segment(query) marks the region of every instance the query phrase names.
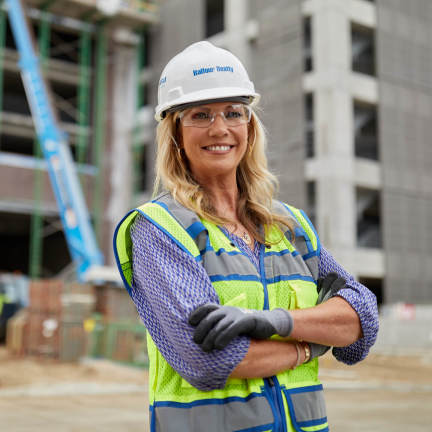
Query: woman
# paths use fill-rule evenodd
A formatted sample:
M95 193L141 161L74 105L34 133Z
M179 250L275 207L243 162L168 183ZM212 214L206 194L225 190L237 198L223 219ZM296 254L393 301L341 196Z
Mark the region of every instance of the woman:
M348 364L363 360L375 340L378 326L375 296L341 268L320 244L317 234L304 213L273 198L276 180L266 167L264 131L253 107L260 98L240 61L230 53L205 42L199 42L185 49L167 64L160 78L156 118L159 122L157 132L156 190L163 184L165 192L152 201L127 214L116 230L114 244L118 265L126 286L148 331L148 345L150 364L150 423L152 431L327 431L328 427L321 385L318 379L318 357L331 345L336 358ZM318 299L317 282L322 288Z

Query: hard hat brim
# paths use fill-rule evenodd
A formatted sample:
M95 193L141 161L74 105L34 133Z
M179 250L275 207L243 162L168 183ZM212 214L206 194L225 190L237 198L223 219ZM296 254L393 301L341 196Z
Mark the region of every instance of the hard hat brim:
M185 105L185 104L211 100L216 101L227 99L231 100L237 96L242 98L245 97L250 99L250 105L256 105L260 98L260 94L253 92L245 92L245 88L226 87L225 88L209 89L199 91L185 95L179 98L177 97L173 103L168 102L162 105L158 105L155 110L155 120L160 121L164 118L165 114L168 110L172 111L177 106Z

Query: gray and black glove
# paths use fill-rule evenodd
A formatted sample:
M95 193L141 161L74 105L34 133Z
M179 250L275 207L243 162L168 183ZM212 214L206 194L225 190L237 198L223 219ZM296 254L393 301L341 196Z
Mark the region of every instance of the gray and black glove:
M323 303L328 300L332 297L340 290L346 286L346 280L342 277L340 277L336 272L332 272L323 277L319 278L317 282L318 296L316 305Z
M291 315L288 310L282 309L264 310L248 310L230 306L224 306L217 304L209 303L195 309L191 314L189 318L189 322L192 326L196 326L193 338L194 342L200 345L204 352L209 352L215 349L223 349L236 337L240 335L247 335L256 339L268 339L273 335L277 334L283 337L289 336L293 328L293 320Z
M346 283L345 279L341 277L335 272L330 272L326 277L318 279L317 284L318 294L317 305L323 303L328 300L332 297L341 289L345 287ZM324 355L330 348L329 346L313 343L309 343L310 348L311 352L311 359Z

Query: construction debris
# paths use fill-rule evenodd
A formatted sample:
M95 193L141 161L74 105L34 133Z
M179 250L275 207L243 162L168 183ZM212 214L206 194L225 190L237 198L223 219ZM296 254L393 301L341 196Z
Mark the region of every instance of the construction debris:
M29 306L19 311L8 323L6 344L9 351L17 356L28 355L65 361L76 361L84 357L107 358L116 361L139 366L147 366L146 339L145 328L140 322L136 311L126 292L114 286L96 286L75 283L69 284L57 279L32 281L30 285Z

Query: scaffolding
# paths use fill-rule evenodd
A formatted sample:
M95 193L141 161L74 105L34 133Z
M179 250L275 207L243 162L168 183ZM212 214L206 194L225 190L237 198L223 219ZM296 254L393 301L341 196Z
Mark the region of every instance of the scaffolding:
M90 207L96 238L100 241L102 233L104 194L104 161L106 136L108 75L110 35L116 26L125 26L134 33L139 41L137 45L138 67L142 67L145 28L158 21L157 2L135 1L123 1L120 8L115 15L107 17L98 9L96 1L70 0L51 1L27 0L27 14L37 35L37 43L45 76L51 85L53 99L62 129L68 133L71 151L79 171L81 184ZM42 272L44 238L52 234L60 225L43 219L46 194L44 190L45 167L41 160L41 150L34 131L28 121L29 114L23 109L14 113L4 111L4 70L11 74L18 74L16 63L18 56L8 34L7 15L2 1L0 11L0 135L3 130L4 124L12 119L25 128L27 136L33 136L33 151L23 150L23 154L34 157L33 186L33 207L31 215L29 255L29 274L34 278L40 277ZM139 81L137 110L142 103L143 86ZM142 145L133 145L133 152L140 161ZM3 145L0 140L0 154Z
M143 173L142 166L142 161L144 149L144 146L140 138L139 127L137 118L134 130L133 143L133 164L134 168L133 173L133 194L135 198L141 190L142 178L147 173ZM140 75L142 70L146 64L146 29L144 28L139 33L139 41L137 45L137 74L138 78L137 83L136 112L138 113L144 101L145 84L143 83Z
M41 274L43 249L43 221L42 208L43 186L43 172L39 167L34 170L34 209L31 217L30 240L29 273L30 277L34 279L39 278ZM50 26L45 14L43 14L39 26L38 44L42 68L46 69L49 56L50 46ZM39 141L35 135L34 140L34 157L37 159L42 159L42 149Z
M106 106L106 64L107 42L104 30L104 22L98 26L96 36L96 61L95 65L96 79L94 102L94 161L98 174L95 180L93 200L93 213L96 237L100 242L101 238L102 220L101 221L102 205L103 179L103 169L102 158L104 150L105 136L105 123L106 119L105 110L100 108Z

